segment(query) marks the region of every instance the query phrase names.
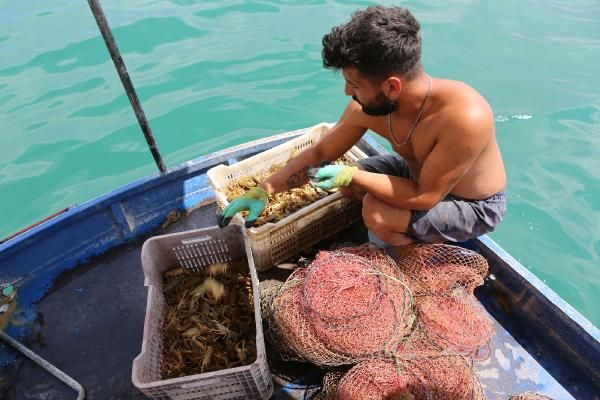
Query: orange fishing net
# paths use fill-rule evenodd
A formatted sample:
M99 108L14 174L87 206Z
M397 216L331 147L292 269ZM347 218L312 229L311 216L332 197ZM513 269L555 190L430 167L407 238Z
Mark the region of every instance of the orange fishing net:
M315 331L325 345L334 351L352 356L357 359L368 355L375 354L387 348L394 348L402 337L408 333L410 328L412 309L408 291L402 280L394 275L396 271L383 264L374 263L365 258L340 250L340 251L320 253L308 269L302 289L302 302L305 310L311 318Z
M469 250L449 245L416 245L404 247L390 258L382 249L368 244L320 252L307 268L296 269L286 282L263 294L263 315L267 320L272 341L277 342L282 352L292 359L309 361L319 366L335 366L357 364L345 374L337 372L326 375L322 399L455 399L476 400L484 398L480 385L472 369L472 358L483 358L493 331L491 320L472 294L487 273L487 262L483 257Z
M488 344L493 332L493 325L486 312L472 294L475 288L482 284L488 268L487 261L480 255L474 252L460 247L441 244L420 244L398 248L394 253L394 258L415 294L419 325L426 338L441 349L451 349L459 353L479 359L485 359L489 354ZM424 348L422 344L416 348L421 353Z
M267 322L268 326L267 336L271 345L279 349L281 358L287 360L309 361L319 366L331 366L348 364L353 361L351 357L331 351L321 342L315 332L308 315L304 312L301 300L301 287L305 273L305 269L299 269L282 285L276 286L271 289L272 294L264 296L261 291L261 297L263 316Z
M489 354L488 344L493 332L493 325L485 311L476 300L474 296L461 289L456 289L447 295L424 296L418 299L417 304L420 321L430 340L434 342L443 348L451 348L461 354L468 355L476 359L486 359Z
M484 257L472 251L460 247L442 244L420 244L416 245L405 246L394 249L393 257L399 268L405 275L411 289L416 295L433 294L447 294L457 287L461 287L472 294L475 288L483 283L483 279L487 273L488 265Z
M383 251L373 246L363 246L358 250L364 257L343 249L320 252L315 259L306 269L297 269L279 289L277 295L265 295L263 300L272 302L265 309L272 337L279 339L281 345L291 358L310 361L320 366L331 366L347 364L395 349L401 341L411 330L414 318L411 294L393 262Z
M321 396L322 400L361 400L365 399L376 400L436 400L441 399L464 400L481 400L485 398L479 381L472 372L472 368L468 360L459 356L440 356L435 358L425 358L397 363L391 360L379 359L373 359L361 362L344 375L337 373L327 374L324 380L324 390Z

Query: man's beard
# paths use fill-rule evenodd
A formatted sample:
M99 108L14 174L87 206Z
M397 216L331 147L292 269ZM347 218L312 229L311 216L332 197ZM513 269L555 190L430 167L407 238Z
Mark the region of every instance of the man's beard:
M375 97L369 104L363 104L354 96L352 98L362 106L362 110L365 114L373 116L382 116L387 115L391 113L397 109L398 103L389 99L380 91Z

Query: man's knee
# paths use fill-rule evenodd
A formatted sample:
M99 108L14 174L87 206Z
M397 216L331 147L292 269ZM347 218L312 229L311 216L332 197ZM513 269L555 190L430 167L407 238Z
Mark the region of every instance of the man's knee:
M382 230L403 233L407 232L410 222L412 214L410 210L405 210L397 208L379 200L372 195L367 193L363 198L362 205L362 215L365 226L369 229L377 232Z
M378 231L383 221L379 212L376 205L377 201L373 196L367 193L363 198L362 203L362 214L364 225L369 229L373 231Z

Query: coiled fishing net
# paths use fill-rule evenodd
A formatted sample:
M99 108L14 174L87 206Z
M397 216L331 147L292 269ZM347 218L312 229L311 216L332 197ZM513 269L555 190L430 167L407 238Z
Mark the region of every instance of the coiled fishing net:
M474 296L461 289L456 289L446 295L438 295L422 296L417 299L418 316L422 327L429 339L442 348L450 348L461 354L470 356L476 359L486 359L490 353L488 345L493 332L493 324L483 308L477 301Z
M472 359L488 357L488 344L493 331L492 321L473 295L474 288L482 284L487 271L487 261L477 253L456 246L423 244L404 247L390 257L382 250L369 244L320 252L308 267L296 270L285 282L263 296L263 316L267 320L271 338L290 359L309 361L321 367L357 364L346 373L338 371L326 374L320 399L401 399L405 400L436 399L480 400L485 398L479 382L473 371Z
M400 279L395 277L395 272L386 265L373 263L369 259L342 251L322 252L307 269L305 280L302 290L302 302L305 310L311 318L316 332L327 347L337 352L351 355L358 358L384 350L388 346L394 347L403 336L408 333L410 327L405 325L411 322L412 310L407 290Z
M338 394L338 388L341 380L348 371L331 371L326 373L323 379L322 390L315 396L315 400L335 400Z
M445 346L439 344L430 338L426 330L424 329L422 321L417 320L416 326L408 337L405 338L400 344L393 355L395 359L411 361L415 359L431 357L437 357L441 355L453 355L457 354L455 351Z
M310 361L320 366L331 366L347 364L394 349L411 330L414 318L411 294L393 262L381 249L367 244L357 249L344 248L332 251L321 251L307 268L296 270L288 279L275 296L266 296L265 300L272 302L266 308L266 318L270 322L271 336L279 338L290 357Z
M400 248L395 251L394 258L405 276L411 289L414 293L420 330L417 336L423 336L420 346L413 346L418 354L428 350L427 341L431 342L430 346L443 350L450 349L462 354L478 359L485 359L489 354L489 341L493 333L493 324L483 308L472 294L475 288L482 284L488 268L487 261L481 255L460 247L441 244L420 244Z
M472 294L475 288L483 283L483 278L487 275L488 265L484 257L472 251L456 246L441 244L419 244L415 245L405 246L394 249L393 255L398 267L404 274L412 291L416 296L426 294L447 294L457 287L461 287Z
M304 310L301 300L301 291L305 273L305 269L299 269L294 272L285 283L273 289L275 293L270 296L263 297L261 291L261 299L263 315L268 325L268 335L270 343L279 348L281 358L286 360L309 361L320 366L332 366L349 364L354 360L350 356L331 351L320 341L308 316Z
M472 371L472 367L467 359L455 355L398 362L387 359L373 359L361 362L342 376L339 372L326 375L324 382L324 389L320 398L324 400L389 400L393 399L404 400L435 400L442 399L465 400L480 400L485 399L481 385Z

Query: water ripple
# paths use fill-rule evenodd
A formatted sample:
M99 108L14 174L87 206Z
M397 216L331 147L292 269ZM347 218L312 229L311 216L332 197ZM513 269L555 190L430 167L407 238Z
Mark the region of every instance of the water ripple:
M598 20L600 9L596 1L501 2L467 1L417 0L408 5L421 21L425 67L433 75L466 81L486 97L495 111L496 130L507 168L509 204L507 217L492 237L596 324L600 324L594 298L600 279L596 269L600 259L600 161L600 93ZM161 151L169 166L233 145L325 121L335 121L347 102L341 76L322 68L320 56L322 35L346 20L355 9L372 3L364 1L243 1L139 0L128 2L104 2L106 14ZM3 6L0 57L0 147L8 150L0 153L1 237L57 210L87 200L156 170L90 11L82 4L59 0L33 5L29 2L8 2Z

